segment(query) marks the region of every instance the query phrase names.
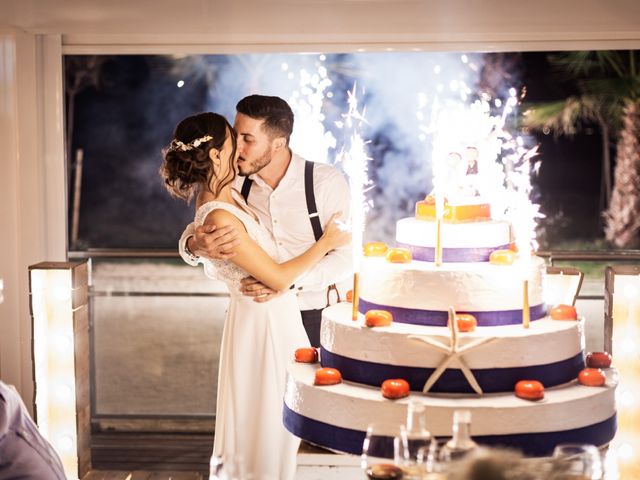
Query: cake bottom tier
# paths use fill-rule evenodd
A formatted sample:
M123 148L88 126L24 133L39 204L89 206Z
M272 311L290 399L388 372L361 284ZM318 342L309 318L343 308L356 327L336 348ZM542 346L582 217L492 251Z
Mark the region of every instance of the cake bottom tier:
M284 406L284 424L291 433L311 443L344 453L361 454L367 425L374 422L405 424L408 401L415 397L426 405L427 427L435 437L450 437L454 409L469 409L472 415L471 433L475 441L484 445L516 448L528 456L549 456L558 443L589 443L599 446L607 444L616 433L615 389L617 385L617 373L613 368L606 371L607 381L604 387L586 387L575 382L546 390L544 399L536 402L525 401L512 394L490 394L479 397L412 394L409 398L392 401L381 396L379 389L346 382L331 386L314 386L314 375L318 365L298 364L294 363L289 366Z

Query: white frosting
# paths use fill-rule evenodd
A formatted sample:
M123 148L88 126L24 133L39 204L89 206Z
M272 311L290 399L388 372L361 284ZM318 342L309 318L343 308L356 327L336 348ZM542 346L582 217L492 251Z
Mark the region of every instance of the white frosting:
M510 243L510 228L508 222L491 220L487 221L452 223L442 223L441 238L443 248L482 248L503 246ZM396 227L396 240L401 243L424 247L436 247L436 222L420 220L410 217L399 220Z
M461 312L468 311L498 311L522 309L523 295L523 270L517 262L512 265L493 265L487 262L471 263L445 263L439 267L430 262L413 261L409 263L390 263L383 257L364 257L361 265L360 284L360 295L362 299L381 305L427 310L447 311L450 306ZM529 292L529 303L532 307L543 303L542 284L544 261L537 257L532 257L527 275Z
M448 328L423 326L396 323L389 327L367 328L364 324L364 316L360 313L358 322L351 320L352 304L344 302L323 309L321 340L322 347L333 353L354 359L389 365L426 368L436 368L442 361L443 353L422 342L408 338L409 335L426 335L446 345L450 342ZM574 357L584 350L584 321L558 321L547 318L531 322L529 330L519 325L477 328L474 332L460 333L460 347L479 338L496 337L493 341L479 346L464 354L465 363L472 369L519 367L554 363ZM456 361L449 368L458 368Z
M610 418L615 414L614 394L617 383L617 373L613 368L606 371L607 381L604 387L586 387L575 382L565 385L547 389L543 400L534 402L521 399L510 393L488 394L483 396L425 395L414 393L409 397L394 401L385 399L377 388L361 386L345 382L336 385L319 387L313 384L315 371L318 365L292 363L289 367L285 397L285 404L293 411L305 417L336 426L364 431L372 421L404 424L407 416L407 405L410 398L420 399L426 406L427 429L435 436L450 436L453 414L455 409L470 409L472 416L472 435L500 435L562 431L589 426Z

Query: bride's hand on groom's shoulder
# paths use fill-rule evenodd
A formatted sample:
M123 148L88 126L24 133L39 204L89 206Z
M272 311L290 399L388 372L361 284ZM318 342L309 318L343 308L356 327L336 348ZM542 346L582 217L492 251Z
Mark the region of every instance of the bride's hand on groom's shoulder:
M342 213L339 212L332 215L328 222L326 224L322 238L330 245L331 250L341 247L350 243L352 238L348 225L345 224L342 218Z
M211 259L224 260L230 259L236 255L233 250L239 243L239 235L237 229L233 226L228 225L218 228L214 225L207 224L196 227L192 244L187 245L190 251L198 256Z
M259 303L267 302L279 296L282 292L274 290L265 285L253 277L245 277L241 282L240 290L243 295L250 297L252 297L254 302Z

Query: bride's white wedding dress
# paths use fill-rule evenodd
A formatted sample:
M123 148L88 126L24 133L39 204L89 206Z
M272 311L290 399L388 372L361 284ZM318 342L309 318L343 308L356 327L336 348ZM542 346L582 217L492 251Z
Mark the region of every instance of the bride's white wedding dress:
M282 416L287 364L291 359L296 348L310 345L302 324L298 303L293 291L288 291L268 302L256 303L239 292L240 280L249 275L230 261L220 260L205 260L204 266L206 275L223 280L229 288L230 301L223 331L219 369L214 449L214 455L242 454L248 472L257 480L288 480L294 478L299 440L288 432L283 425ZM227 210L242 221L250 237L276 261L280 261L274 241L269 232L244 210L225 202L213 201L204 204L196 211L195 226L201 225L209 213L216 209Z

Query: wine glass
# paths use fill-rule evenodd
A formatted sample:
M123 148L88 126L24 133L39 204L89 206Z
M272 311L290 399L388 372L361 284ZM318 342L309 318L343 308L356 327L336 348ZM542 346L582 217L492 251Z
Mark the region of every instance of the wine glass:
M554 463L560 467L561 476L558 478L576 480L599 480L603 478L603 468L599 450L594 445L586 444L560 444L555 447L553 454Z
M403 445L400 444L403 442L401 435L401 425L390 423L373 423L368 425L366 435L363 443L363 447L361 459L361 467L369 479L374 480L393 480L402 478L402 470L397 464L400 460L398 456L403 455L405 450Z

